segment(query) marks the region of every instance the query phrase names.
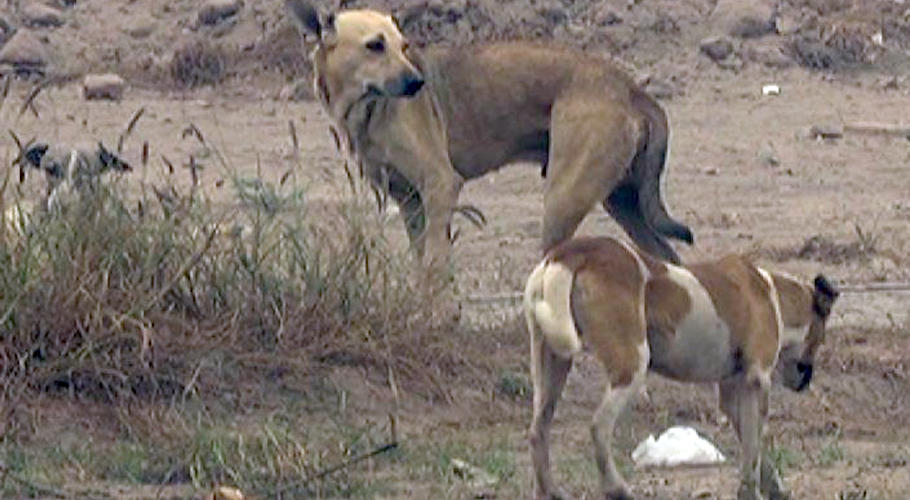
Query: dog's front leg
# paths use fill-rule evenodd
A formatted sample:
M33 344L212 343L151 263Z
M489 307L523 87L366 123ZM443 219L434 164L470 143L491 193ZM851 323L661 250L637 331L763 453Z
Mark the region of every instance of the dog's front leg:
M434 271L443 272L447 269L451 252L451 243L448 236L452 218L462 184L461 180L452 168L434 173L425 182L420 192L424 194L424 207L426 222L424 239L425 261L428 267Z
M773 462L766 451L762 447L760 479L760 489L763 495L769 500L789 500L791 496L789 491L784 484ZM741 425L739 411L739 383L735 381L727 381L719 384L720 407L727 416L739 439L741 440ZM760 400L760 417L762 421L767 417L768 407L768 391L765 391Z
M406 229L412 250L422 259L424 255L425 214L422 199L417 189L398 172L394 170L389 177L389 188L390 194L398 204L400 214Z
M423 234L424 262L434 276L444 276L448 266L450 253L449 228L460 191L464 181L452 164L448 154L448 145L443 125L435 112L428 96L409 101L396 101L396 106L388 109L383 121L385 126L376 130L375 144L382 144L389 162L410 184L416 187L423 207Z
M720 383L720 391L721 407L729 417L737 433L742 449L741 472L741 481L737 497L738 500L763 500L760 492L762 463L761 456L762 417L761 407L764 396L763 391L767 391L767 387L757 380L750 380L743 377Z

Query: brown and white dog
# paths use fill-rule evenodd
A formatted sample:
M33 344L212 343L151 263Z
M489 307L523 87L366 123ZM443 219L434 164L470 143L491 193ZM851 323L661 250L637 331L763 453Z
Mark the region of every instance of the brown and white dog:
M632 396L643 387L648 369L677 381L718 382L721 407L737 432L743 451L739 500L777 499L789 497L771 461L762 459L762 426L768 410L768 395L773 373L786 387L798 392L806 388L811 380L814 354L824 339L826 320L839 293L822 274L809 283L761 269L739 255L683 267L660 261L613 238L578 238L556 246L530 274L524 294L524 309L531 338L531 369L534 387L533 414L529 437L538 498L547 499L559 498L549 471L548 430L574 356L586 348L593 352L606 370L608 382L603 400L590 425L603 492L607 499L632 499L612 459L611 440L615 421Z
M669 136L667 115L657 102L611 61L578 50L515 42L502 42L459 48L436 47L423 49L411 47L391 15L365 8L322 14L305 0L285 0L293 16L317 41L310 57L313 64L314 90L343 146L378 190L384 191L397 201L412 245L430 266L447 262L450 252L449 227L463 183L520 160L540 164L546 179L541 247L545 250L572 236L586 213L601 204L642 248L672 262L679 260L667 237L693 243L691 229L671 218L660 196L660 179L665 163Z

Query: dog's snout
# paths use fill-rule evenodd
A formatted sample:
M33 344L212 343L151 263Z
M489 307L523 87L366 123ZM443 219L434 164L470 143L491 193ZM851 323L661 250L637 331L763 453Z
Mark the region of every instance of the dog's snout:
M413 77L409 77L406 82L404 88L403 94L406 96L412 96L416 95L419 90L423 87L425 83L424 79L418 76Z
M808 387L811 381L813 372L813 368L812 364L803 362L798 362L796 367L800 375L799 385L796 388L797 391L801 391Z

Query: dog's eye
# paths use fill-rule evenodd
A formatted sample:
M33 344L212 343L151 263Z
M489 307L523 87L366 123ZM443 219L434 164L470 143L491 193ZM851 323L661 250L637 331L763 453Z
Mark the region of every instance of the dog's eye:
M385 42L381 39L375 39L377 40L372 40L366 43L366 48L372 52L381 53L385 51Z

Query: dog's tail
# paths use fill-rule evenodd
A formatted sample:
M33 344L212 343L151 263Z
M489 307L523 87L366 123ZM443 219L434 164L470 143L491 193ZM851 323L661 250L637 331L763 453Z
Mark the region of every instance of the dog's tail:
M660 181L667 157L669 133L668 121L665 113L653 99L643 91L635 89L632 96L633 105L645 115L648 125L642 150L636 155L633 165L633 175L638 181L640 210L650 225L664 236L675 238L690 244L694 243L694 237L690 228L672 218L669 214L661 196Z
M543 260L531 274L527 282L524 294L524 309L529 331L533 337L538 330L547 344L557 355L569 359L582 350L582 343L571 310L571 293L575 274L564 265Z

